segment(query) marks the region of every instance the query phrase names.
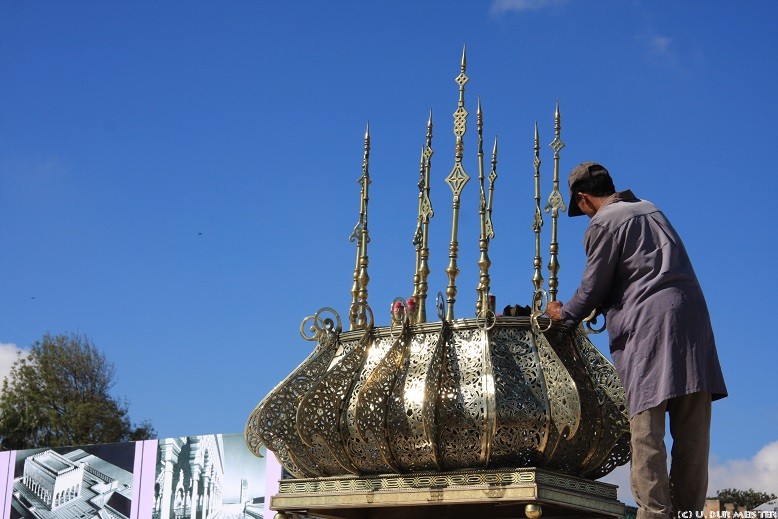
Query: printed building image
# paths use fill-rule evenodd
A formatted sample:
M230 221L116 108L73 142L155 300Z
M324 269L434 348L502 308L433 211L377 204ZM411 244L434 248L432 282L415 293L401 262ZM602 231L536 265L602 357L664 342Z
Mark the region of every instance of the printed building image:
M266 497L275 493L281 475L280 468L270 476L270 486L266 486L266 459L249 452L243 434L217 434L62 448L43 448L14 451L0 451L0 519L260 519L273 516L267 507Z
M84 467L83 463L76 464L52 450L48 450L25 459L22 485L36 496L52 511L64 504L76 498L80 497L83 480Z
M243 435L236 434L228 435L216 434L162 439L158 442L152 518L157 519L233 519L250 518L259 519L263 517L265 496L264 459L257 458L247 449Z
M221 435L197 436L161 439L158 448L157 475L155 482L154 508L153 517L157 519L204 519L211 516L214 510L220 509L222 505L222 481L224 474L224 448Z
M88 446L79 448L18 451L16 475L13 482L10 518L37 518L42 519L99 517L103 519L125 519L130 517L132 494L132 473L121 459L133 459L134 445L130 443L107 446Z

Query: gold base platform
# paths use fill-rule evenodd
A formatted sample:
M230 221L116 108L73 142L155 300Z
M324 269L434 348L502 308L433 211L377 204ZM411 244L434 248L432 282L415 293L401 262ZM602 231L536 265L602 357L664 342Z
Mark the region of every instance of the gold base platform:
M447 519L472 518L578 518L624 518L625 505L617 500L617 486L584 479L544 469L523 468L512 469L424 473L405 475L352 476L281 480L278 494L271 498L271 509L279 512L276 517L292 517L298 514L324 518L353 519L385 519L396 518L409 519L443 517Z

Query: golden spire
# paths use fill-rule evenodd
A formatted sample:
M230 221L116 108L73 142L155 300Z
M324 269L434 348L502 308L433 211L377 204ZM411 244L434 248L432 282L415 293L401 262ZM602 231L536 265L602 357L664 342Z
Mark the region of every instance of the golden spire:
M480 227L479 246L480 254L478 264L480 272L479 283L477 288L476 317L486 316L486 312L489 308L488 300L490 285L489 268L491 264L488 254L489 239L494 235L487 203L485 187L483 141L483 116L480 95L478 99L477 118L478 149L479 183L480 194L479 205L479 219ZM490 176L489 203L493 194L493 182L496 177L495 167L497 162L494 150L492 160L492 168Z
M349 313L351 329L358 329L366 327L367 323L366 309L367 305L367 286L369 282L367 246L369 241L368 226L368 192L371 181L369 177L369 159L370 145L369 122L364 135L364 151L362 171L362 175L357 181L361 186L361 195L359 219L349 240L357 242L357 258L353 276L354 282L352 288L352 302Z
M558 260L559 245L557 241L558 221L559 211L566 211L566 207L562 196L559 190L559 161L560 157L559 152L565 145L560 138L561 132L561 120L559 107L559 103L557 100L555 114L555 139L548 145L554 150L553 185L553 189L545 209L546 212L551 212L552 226L551 230L550 259L548 266L549 272L549 301L556 301L556 297L558 289L558 280L557 275L560 268Z
M432 114L430 110L427 126L426 142L421 154L420 167L418 221L413 243L416 247L416 269L414 277L414 288L413 297L416 304L416 312L412 320L418 323L426 322L426 300L428 288L427 280L430 270L428 264L429 253L428 242L429 221L434 214L430 198L430 181L431 159L434 152L432 148Z
M452 208L452 227L449 254L450 260L446 270L449 281L446 291L447 299L446 320L454 320L454 305L456 300L457 288L455 283L459 270L457 266L458 250L458 225L461 193L470 178L462 166L463 148L463 137L466 131L467 111L464 106L464 99L465 85L469 79L466 75L466 52L464 47L463 50L460 73L454 80L459 86L459 96L458 107L454 114L454 133L456 137L455 158L455 164L451 172L446 179L453 193Z
M543 283L542 268L541 245L541 232L543 224L543 219L540 204L541 193L540 192L540 167L541 163L538 125L535 121L534 136L534 189L535 209L533 223L532 227L535 234L535 243L534 272L532 280L535 294L542 290ZM534 303L532 308L535 309Z

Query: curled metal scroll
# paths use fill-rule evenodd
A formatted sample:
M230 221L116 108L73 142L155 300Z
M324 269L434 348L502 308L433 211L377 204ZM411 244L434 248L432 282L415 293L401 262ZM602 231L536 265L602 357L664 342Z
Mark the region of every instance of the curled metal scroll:
M598 334L603 332L606 328L606 318L605 314L601 313L601 309L598 307L593 310L590 315L586 317L583 321L585 325L584 331L587 335L594 334ZM598 320L601 315L604 322L600 328L595 329L593 325L596 325Z
M547 327L542 327L539 322L539 317L543 315L547 309L549 296L548 292L544 289L539 289L534 292L532 301L531 324L533 331L541 333L548 331L552 325L552 320L550 319Z
M323 307L314 314L305 318L301 323L299 332L302 338L308 341L319 341L323 338L330 337L339 333L342 329L342 322L338 313L332 307ZM332 317L321 317L327 313L332 314ZM312 335L306 335L306 327L311 334Z
M374 315L370 306L366 302L358 301L352 304L350 308L350 315L358 316L357 329L370 330L374 327Z

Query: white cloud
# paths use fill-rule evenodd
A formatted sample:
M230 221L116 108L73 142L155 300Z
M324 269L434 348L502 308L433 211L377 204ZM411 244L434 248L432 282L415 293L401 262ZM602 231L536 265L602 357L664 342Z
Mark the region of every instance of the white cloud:
M778 494L778 440L764 446L750 459L734 459L721 462L716 459L711 459L709 474L709 485L708 495L715 495L716 491L726 488L735 488L745 490L752 488L757 491Z
M520 12L532 10L537 10L562 4L566 0L495 0L492 2L491 9L492 13L500 14L508 12Z
M29 352L11 343L0 343L0 390L2 390L2 382L9 373L13 364L18 358L18 354L20 351L24 357Z
M712 455L709 465L709 483L707 496L715 496L717 491L727 488L734 488L744 490L753 489L761 492L778 494L778 440L764 446L751 459L736 459L721 461ZM635 506L629 483L629 464L617 468L599 481L612 484L618 485L618 499L629 505Z
M677 42L672 37L664 35L654 31L648 31L647 33L637 37L646 50L650 58L661 64L677 69L681 68L681 55L680 55Z

